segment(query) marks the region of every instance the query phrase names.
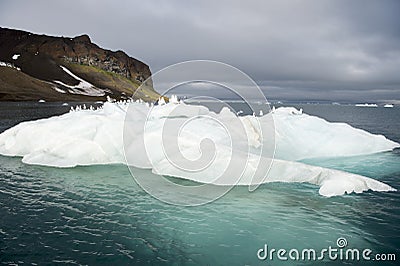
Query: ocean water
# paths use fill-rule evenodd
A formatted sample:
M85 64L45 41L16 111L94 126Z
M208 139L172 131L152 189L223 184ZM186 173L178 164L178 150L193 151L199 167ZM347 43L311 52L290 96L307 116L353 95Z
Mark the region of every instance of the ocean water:
M197 207L177 207L160 202L147 194L135 183L127 167L122 165L79 167L67 169L24 165L20 158L0 157L0 263L11 264L45 265L50 264L151 265L312 265L320 262L305 260L299 261L259 260L256 252L266 244L271 248L298 249L312 248L318 251L329 246L336 247L336 240L341 237L346 238L349 248L371 249L373 253L395 254L398 262L400 258L400 192L383 193L371 192L326 198L319 195L317 187L309 184L279 183L265 184L250 194L247 187L237 187L215 202ZM381 134L400 143L400 108L364 108L344 105L314 104L291 105L330 121L345 122L373 133ZM309 160L305 163L343 170L372 177L400 190L400 149L392 152L345 158ZM0 132L21 121L46 117L68 111L69 107L56 103L0 103ZM333 265L345 264L364 265L365 261L327 260L323 262ZM237 110L246 108L237 103L232 106ZM397 265L396 261L381 263L387 265ZM376 265L377 261L369 261L369 265Z

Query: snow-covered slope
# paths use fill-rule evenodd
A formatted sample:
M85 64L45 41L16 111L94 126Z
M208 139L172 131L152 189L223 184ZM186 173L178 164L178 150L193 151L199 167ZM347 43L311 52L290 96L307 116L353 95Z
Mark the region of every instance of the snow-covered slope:
M104 96L105 94L104 90L99 89L95 87L95 86L75 75L69 70L65 67L64 66L60 66L66 73L81 82L79 84L75 86L67 85L60 81L54 81L54 82L63 86L69 88L69 92L73 94L80 94L90 96Z

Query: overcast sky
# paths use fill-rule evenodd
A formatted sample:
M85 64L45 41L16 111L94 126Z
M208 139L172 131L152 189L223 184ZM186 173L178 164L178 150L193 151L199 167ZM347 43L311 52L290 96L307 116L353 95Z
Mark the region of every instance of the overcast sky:
M34 1L0 0L0 26L21 29L44 34L71 36L87 33L95 43L102 47L122 51L148 64L153 72L174 63L195 59L207 59L220 61L233 65L248 74L262 87L268 98L352 101L400 100L400 1L380 0L373 1L365 0L300 1L294 0L260 1L155 1L149 0L101 1L97 0L77 1L38 0Z

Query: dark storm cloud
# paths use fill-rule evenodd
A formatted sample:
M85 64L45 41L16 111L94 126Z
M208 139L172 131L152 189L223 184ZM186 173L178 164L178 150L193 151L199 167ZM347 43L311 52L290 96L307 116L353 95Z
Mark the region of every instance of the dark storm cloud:
M400 98L400 19L398 12L400 8L400 1L362 1L322 1L205 1L58 1L25 1L14 0L0 2L0 25L48 34L71 36L87 32L98 45L116 50L120 49L148 63L154 72L170 64L193 59L209 59L225 62L237 67L247 73L260 84L270 97L293 98L383 100Z

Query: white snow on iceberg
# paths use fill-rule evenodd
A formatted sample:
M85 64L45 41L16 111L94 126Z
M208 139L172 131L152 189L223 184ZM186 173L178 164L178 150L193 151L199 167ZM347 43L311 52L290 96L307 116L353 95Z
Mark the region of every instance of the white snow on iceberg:
M399 144L389 140L382 135L375 135L363 130L355 128L345 123L332 123L318 117L305 114L299 115L290 115L295 113L296 108L286 107L277 108L273 116L275 124L277 149L276 150L276 157L281 159L292 160L300 160L312 158L348 156L354 156L389 151L399 146Z
M145 133L140 127L132 127L132 142L125 149L129 164L141 168L152 169L153 173L178 177L200 182L222 185L236 184L243 185L253 184L255 177L260 183L275 182L306 182L320 186L319 194L326 196L331 196L354 192L359 193L370 189L377 191L390 191L395 189L381 182L355 174L308 165L295 161L307 158L360 155L392 150L400 145L381 136L372 134L342 123L330 123L320 118L302 113L293 108L278 108L273 112L261 117L247 116L238 117L225 107L220 113L214 113L202 106L179 104L168 104L152 107L143 103L135 103L123 104L106 102L102 109L72 111L66 114L36 121L24 122L0 134L0 154L10 156L21 156L24 163L60 167L74 167L78 165L84 165L126 163L123 142L123 133L125 118L133 125L142 125L147 118ZM199 145L204 138L212 139L216 152L211 165L200 172L187 172L177 168L165 154L163 140L178 139L180 153L186 158L194 160L203 155ZM270 115L275 122L276 158L273 162L267 177L258 176L259 158L254 150L262 144L261 130L268 130ZM248 160L248 164L239 182L227 178L215 179L224 172L232 152L230 140L235 139L245 139L250 147L250 155L246 149L246 145L241 145L242 149L237 155L240 161ZM177 136L176 132L167 133L163 132L165 123L181 123L190 120ZM215 121L221 121L226 124L240 123L245 129L245 133L234 130L228 132ZM143 150L135 146L135 141L143 139L148 150ZM126 118L126 111L129 105L131 116ZM271 159L262 157L261 161ZM211 120L203 117L210 116ZM153 111L147 116L150 109Z

